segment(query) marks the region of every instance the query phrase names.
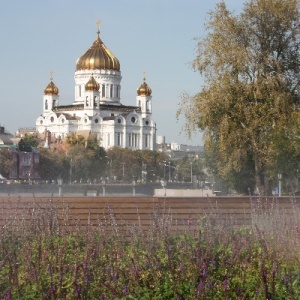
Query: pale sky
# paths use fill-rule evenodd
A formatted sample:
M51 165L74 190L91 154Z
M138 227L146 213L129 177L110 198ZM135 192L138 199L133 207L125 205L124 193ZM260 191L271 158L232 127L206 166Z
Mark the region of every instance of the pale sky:
M69 105L74 101L75 89L74 76L76 61L92 44L97 36L96 20L101 19L100 36L103 42L120 61L122 77L121 86L121 103L125 105L136 105L136 90L143 81L144 70L147 74L146 81L152 90L152 101L153 119L157 125L157 135L166 137L166 142L174 142L193 145L202 145L201 134L197 134L189 141L182 131L183 119L176 121L176 114L180 100L180 94L184 91L193 94L201 89L202 83L200 76L190 68L190 63L195 56L196 44L195 38L205 35L204 25L207 20L209 11L215 7L218 0L73 0L0 0L1 7L0 12L1 65L0 76L1 87L0 92L0 124L13 134L18 128L35 127L36 118L42 114L42 106L43 92L50 80L50 71L53 70L53 81L59 89L60 105ZM244 0L224 0L230 10L240 10Z

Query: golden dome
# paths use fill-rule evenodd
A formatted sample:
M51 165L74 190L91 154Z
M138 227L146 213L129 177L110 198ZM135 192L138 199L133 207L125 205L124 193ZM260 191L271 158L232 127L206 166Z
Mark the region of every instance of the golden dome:
M102 69L120 71L120 64L118 60L114 55L103 43L99 36L100 31L98 30L97 34L99 34L97 38L89 49L80 57L78 59L76 63L76 71L83 70L98 70Z
M144 81L141 85L137 90L138 97L139 96L150 96L152 92L151 88L149 87L145 81L145 77L144 79Z
M85 90L88 91L99 91L100 86L98 82L97 84L97 82L93 76L93 74L85 85Z
M59 90L53 82L52 79L49 84L48 84L44 90L44 94L47 95L51 94L58 95L59 91Z

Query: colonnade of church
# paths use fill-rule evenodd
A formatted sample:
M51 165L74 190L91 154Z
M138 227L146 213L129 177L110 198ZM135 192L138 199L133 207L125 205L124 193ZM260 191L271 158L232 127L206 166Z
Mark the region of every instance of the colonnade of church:
M109 148L115 146L123 148L136 149L146 149L153 150L154 148L154 138L152 133L143 133L143 134L132 132L133 133L115 132L114 135L110 133L107 133L106 136L103 141L106 145L102 145L106 148Z
M100 84L100 88L99 90L101 97L100 95L100 99L116 99L114 98L120 99L120 93L121 87L120 85L112 84ZM85 88L85 84L83 84L77 86L76 93L77 97L81 98L84 96Z

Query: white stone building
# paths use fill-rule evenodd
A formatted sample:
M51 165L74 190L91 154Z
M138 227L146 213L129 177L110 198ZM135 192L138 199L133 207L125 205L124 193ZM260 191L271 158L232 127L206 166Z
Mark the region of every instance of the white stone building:
M107 149L115 146L132 149L145 149L154 150L156 141L156 125L152 118L152 92L145 80L137 90L137 94L134 106L121 105L121 78L120 64L118 60L104 44L100 38L100 32L98 28L97 37L91 47L76 61L75 82L75 98L73 103L69 105L59 105L59 90L50 77L50 82L44 90L43 105L43 114L36 119L36 128L39 134L48 133L44 136L51 136L51 140L56 139L64 139L69 133L76 133L95 134L99 142L99 145Z

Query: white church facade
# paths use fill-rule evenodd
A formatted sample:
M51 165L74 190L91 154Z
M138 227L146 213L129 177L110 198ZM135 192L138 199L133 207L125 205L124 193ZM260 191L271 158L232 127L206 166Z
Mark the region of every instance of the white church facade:
M118 60L104 44L100 38L100 32L98 28L97 34L97 38L91 46L76 62L75 80L75 98L72 104L68 105L60 105L59 100L59 90L53 81L52 75L49 83L44 90L43 105L43 111L36 121L36 130L41 134L48 133L44 136L51 136L51 139L59 139L63 140L68 135L72 133L78 134L83 132L89 135L96 135L99 145L107 149L117 146L123 148L127 148L135 150L154 150L156 141L156 125L152 118L152 92L145 79L137 90L137 95L135 101L135 105L130 106L121 104L121 78L120 64Z

